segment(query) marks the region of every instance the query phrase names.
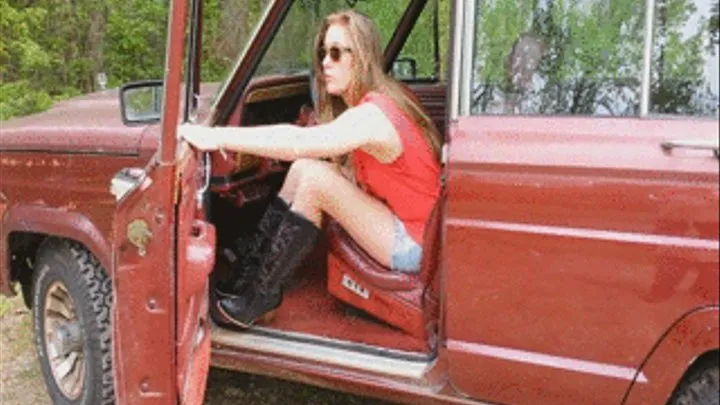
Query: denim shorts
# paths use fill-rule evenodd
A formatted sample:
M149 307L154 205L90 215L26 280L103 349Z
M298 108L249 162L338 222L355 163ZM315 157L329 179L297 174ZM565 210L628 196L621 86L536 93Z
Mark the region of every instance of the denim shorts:
M394 243L392 255L392 269L397 271L409 273L418 273L422 256L422 247L416 243L408 233L403 223L396 217L394 217Z

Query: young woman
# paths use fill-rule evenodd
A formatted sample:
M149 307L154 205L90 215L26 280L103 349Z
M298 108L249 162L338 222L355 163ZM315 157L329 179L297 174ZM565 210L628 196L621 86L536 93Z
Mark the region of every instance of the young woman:
M213 128L191 125L181 125L179 134L199 150L225 149L293 162L277 199L272 202L260 223L258 232L243 258L244 268L232 295L226 295L212 303L213 314L218 322L246 327L281 303L283 283L315 245L323 214L333 217L365 251L380 263L397 271L417 273L421 259L425 224L439 194L439 159L441 140L430 119L403 86L383 73L383 58L378 27L366 16L354 11L346 11L326 16L315 39L313 63L315 85L318 90L317 116L320 125L309 127L280 125L246 128ZM354 181L345 177L336 165L317 159L345 155L353 161Z

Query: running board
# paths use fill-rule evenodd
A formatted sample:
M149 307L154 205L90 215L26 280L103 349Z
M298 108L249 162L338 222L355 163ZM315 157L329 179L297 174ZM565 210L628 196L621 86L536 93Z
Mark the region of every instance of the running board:
M372 354L338 346L338 341L311 336L305 340L301 339L304 334L268 331L268 329L254 327L247 331L234 331L213 325L212 332L212 340L214 344L220 344L234 348L267 354L280 355L290 358L306 360L348 368L398 377L417 379L423 378L433 365L435 358L426 358L413 360L397 358L391 354ZM387 351L390 353L399 351Z

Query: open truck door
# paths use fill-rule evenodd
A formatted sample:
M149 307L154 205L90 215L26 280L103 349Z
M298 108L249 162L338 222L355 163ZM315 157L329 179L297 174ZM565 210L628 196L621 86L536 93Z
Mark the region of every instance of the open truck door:
M130 182L130 186L116 194L119 200L113 224L113 357L116 400L117 404L171 404L198 405L203 402L210 357L210 323L208 317L208 276L214 264L215 250L215 228L202 219L202 199L197 197L205 177L196 152L176 140L181 105L182 71L185 27L188 7L185 0L173 0L170 9L161 123L162 133L158 151L146 168L122 172L113 180Z

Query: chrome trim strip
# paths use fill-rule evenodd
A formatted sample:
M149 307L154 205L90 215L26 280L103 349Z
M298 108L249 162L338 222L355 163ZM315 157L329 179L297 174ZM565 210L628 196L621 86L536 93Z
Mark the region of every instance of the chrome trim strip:
M650 96L651 74L653 35L654 14L655 6L655 0L646 0L645 36L641 89L640 117L647 117L649 110Z
M718 250L720 249L716 240L702 239L683 237L658 235L582 228L572 228L566 227L523 224L458 218L450 218L445 221L450 226L473 228L489 229L510 232L545 235L552 236L621 242L663 246L681 246L699 249Z
M460 93L461 97L460 102L460 115L470 115L470 110L473 75L473 63L475 36L475 30L476 10L474 6L478 2L466 1L466 7L463 11L464 20L462 26L463 31L461 59L462 61L461 84Z
M413 361L393 359L386 356L361 353L345 349L341 349L321 344L306 343L280 338L245 332L239 332L213 326L212 335L213 343L256 352L285 356L292 358L317 362L370 372L407 378L420 379L431 369L434 361Z
M429 363L435 358L437 353L431 353L411 352L360 343L315 335L307 333L286 331L268 327L256 326L252 326L248 332L286 340L294 340L303 343L328 346L332 346L339 349L352 351L374 355L378 355L386 357L393 357L400 360Z
M448 340L447 345L450 350L455 350L467 352L472 354L542 366L620 379L631 381L635 380L640 383L647 383L649 382L644 373L634 368L590 361L557 356L495 346L452 340Z
M449 118L450 122L457 120L459 113L459 109L461 74L462 56L462 26L464 6L465 1L454 1L454 7L453 24L454 28L452 36L452 45L450 77L449 112Z

